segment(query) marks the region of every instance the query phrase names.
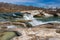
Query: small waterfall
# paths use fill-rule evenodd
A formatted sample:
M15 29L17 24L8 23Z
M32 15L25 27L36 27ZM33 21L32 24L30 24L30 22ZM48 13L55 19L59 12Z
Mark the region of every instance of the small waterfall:
M45 24L41 21L39 21L34 18L33 15L29 14L30 15L26 14L24 16L25 21L26 20L31 20L33 21L29 22L32 26L40 25L41 24Z
M44 24L42 21L38 21L34 18L33 17L32 22L28 22L33 25L31 26L34 26Z
M25 20L32 20L33 16L34 15L28 14L24 14L24 16L23 16Z
M32 26L43 25L41 24L53 23L60 23L60 21L52 21L54 20L50 21L47 20L47 22L39 21L34 18L33 15L29 14L25 14L24 17L25 20L31 20L33 21L29 22Z

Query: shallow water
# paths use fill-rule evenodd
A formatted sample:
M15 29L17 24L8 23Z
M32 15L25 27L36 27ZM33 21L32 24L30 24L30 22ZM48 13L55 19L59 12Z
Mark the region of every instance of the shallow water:
M27 22L29 23L33 26L44 24L49 23L54 23L55 22L60 23L60 17L32 17L34 16L30 14L26 14L22 16L20 13L11 13L7 14L1 14L0 17L0 22L12 21L17 20L17 17L19 21L22 17L23 20L32 20L31 22Z
M38 25L47 24L47 23L60 23L60 17L40 17L40 18L35 18L37 22L39 22L39 23L37 23ZM39 24L40 23L40 24Z
M40 17L42 18L36 18L36 20L45 22L52 21L60 21L60 17L52 17L44 18Z
M31 16L30 14L29 16L25 15L25 19L27 20L27 18L32 20L33 21L29 22L32 26L40 25L48 23L55 23L53 22L57 23L60 23L60 17L36 17L36 18L32 16L34 15Z

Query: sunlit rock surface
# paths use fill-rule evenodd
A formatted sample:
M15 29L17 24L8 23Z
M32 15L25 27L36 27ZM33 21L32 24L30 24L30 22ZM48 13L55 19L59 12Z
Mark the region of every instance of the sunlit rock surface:
M29 28L13 28L13 30L16 30L23 35L20 36L16 36L11 39L12 40L60 40L60 29L59 28L60 24L56 23L53 24L51 23L47 24L46 24L35 27ZM50 27L51 27L51 28L50 29Z
M22 35L18 37L14 37L13 40L55 40L53 39L57 40L60 40L60 33L56 32L57 29L53 29L43 28L36 27L38 28L19 28L15 29L18 30Z
M51 18L46 18L45 20L44 18L40 19L40 21L37 20L33 17L34 16L34 12L35 14L40 14L40 11L35 12L35 11L32 11L33 14L32 15L29 13L29 14L26 13L22 15L19 13L17 14L17 13L14 14L14 13L13 14L12 13L8 15L7 14L4 14L4 17L3 17L3 13L2 16L3 18L5 18L6 19L7 18L9 20L9 22L7 22L5 21L5 23L4 22L0 23L0 26L3 28L3 27L7 27L7 29L10 29L6 31L16 31L22 34L21 36L15 36L15 37L12 37L12 39L11 40L60 40L60 23L58 23L59 22L58 20L60 20L59 18L55 19L55 17L52 18L52 20L50 20ZM48 16L49 17L53 16L53 15L50 15L44 12L42 12L44 16L44 17L47 17ZM28 23L30 23L29 26L27 26L28 25ZM56 24L55 21L58 21ZM22 20L21 17L24 19ZM7 15L6 17L5 15ZM49 19L48 21L47 19ZM46 20L47 20L47 23ZM22 16L20 17L20 16ZM12 21L12 20L14 20ZM41 21L41 20L43 20ZM27 22L29 22L27 23ZM32 24L30 25L30 24ZM21 26L21 25L23 25ZM11 29L13 29L11 30ZM31 11L30 12L31 12ZM41 15L42 16L42 15ZM11 17L11 18L10 18ZM54 19L53 18L54 18ZM57 19L58 19L58 20ZM54 22L53 21L54 21ZM32 25L32 26L31 26ZM18 26L19 26L19 27ZM30 27L29 26L30 26ZM3 29L2 29L3 30ZM5 31L5 30L4 31Z
M59 31L60 27L60 23L51 23L39 25L35 27L28 28L24 27L26 28L14 28L18 26L14 26L16 25L20 25L24 23L16 22L12 22L12 24L11 26L9 22L7 23L0 23L1 25L5 24L3 25L9 24L7 25L10 29L10 27L13 28L13 30L16 30L23 35L19 36L16 36L10 40L55 40L53 39L58 40L60 40L60 29ZM9 27L9 25L10 25L10 26ZM14 27L12 27L12 26L13 26Z

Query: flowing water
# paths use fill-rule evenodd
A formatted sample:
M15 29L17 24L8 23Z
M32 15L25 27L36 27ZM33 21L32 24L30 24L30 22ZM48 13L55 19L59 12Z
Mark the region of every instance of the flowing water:
M0 21L4 22L7 21L8 18L8 21L13 20L13 21L16 20L18 18L20 20L21 18L18 18L20 15L24 20L33 20L31 22L27 22L33 26L37 26L37 25L46 24L46 23L54 23L54 22L60 23L60 17L37 17L37 18L33 17L33 15L30 14L23 14L23 17L22 17L22 13L16 13L14 14L14 13L9 13L9 14L0 14ZM17 17L17 18L16 17ZM15 19L16 18L16 19Z
M41 18L43 17L38 18L34 18L33 15L27 15L29 16L25 15L24 17L26 20L31 19L33 21L29 22L32 26L40 25L48 23L60 23L60 17L51 17L45 18L47 17Z

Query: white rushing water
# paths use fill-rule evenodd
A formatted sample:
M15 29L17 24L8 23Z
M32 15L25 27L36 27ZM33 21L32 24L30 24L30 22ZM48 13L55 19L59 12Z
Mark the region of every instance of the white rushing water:
M41 24L45 24L41 21L37 21L33 16L34 15L29 14L25 14L24 17L25 20L31 20L33 21L29 22L32 26L40 25Z
M34 26L44 24L42 21L37 21L34 17L31 22L28 22L33 25L31 26Z
M60 23L59 21L49 21L45 22L36 20L33 16L34 15L29 14L25 14L24 17L25 20L31 20L33 21L29 22L32 26L43 25L41 24L53 23Z

